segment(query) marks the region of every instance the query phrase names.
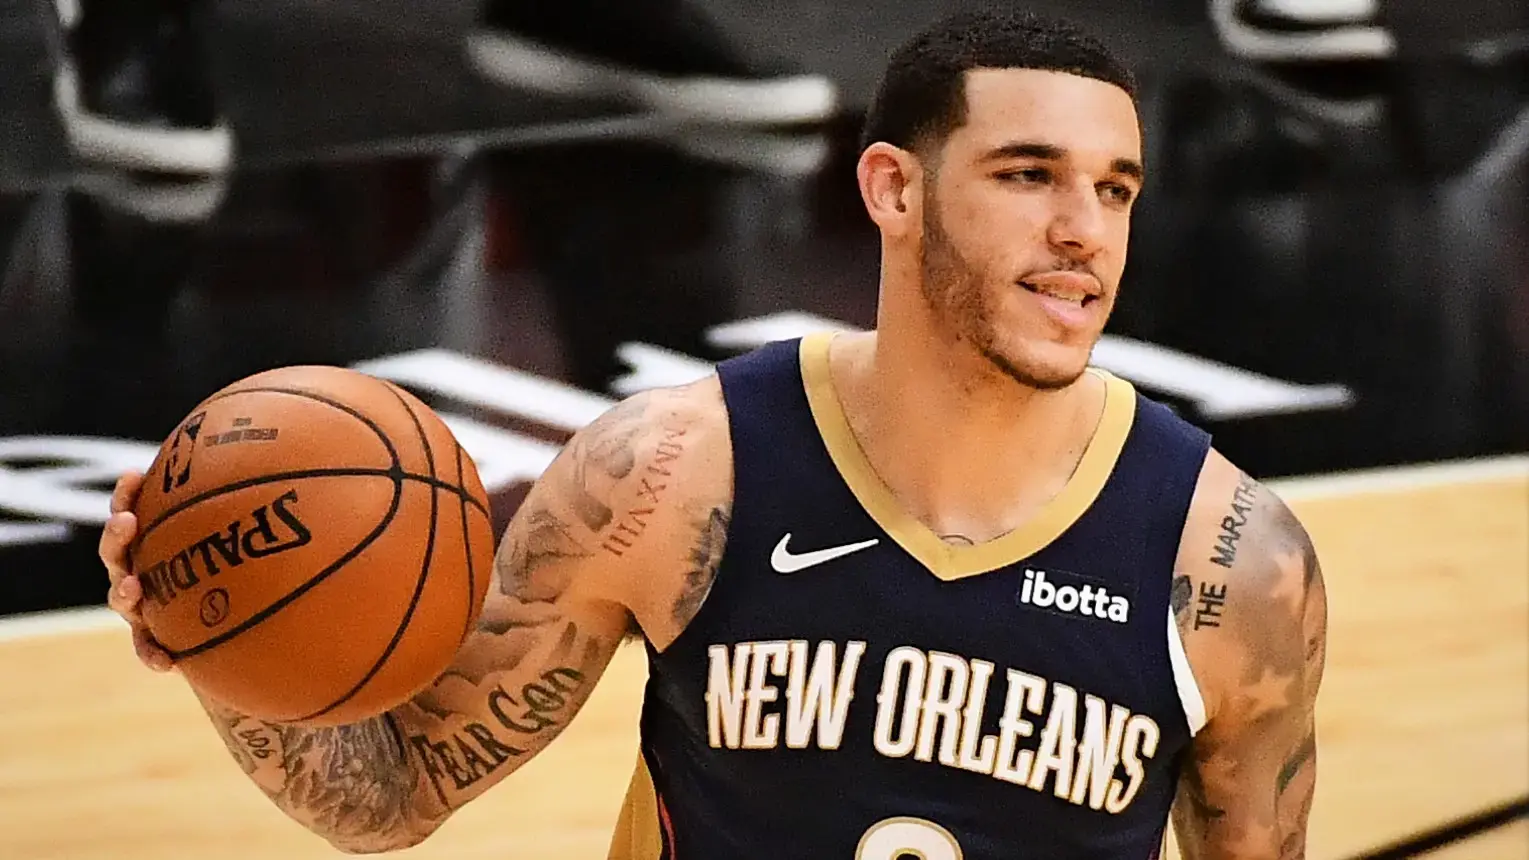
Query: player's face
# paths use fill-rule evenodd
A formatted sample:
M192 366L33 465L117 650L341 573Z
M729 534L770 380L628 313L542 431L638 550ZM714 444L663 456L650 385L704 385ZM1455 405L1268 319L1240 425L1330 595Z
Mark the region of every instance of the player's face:
M947 138L924 194L921 268L924 293L936 314L1001 371L1024 384L1045 389L1064 387L1080 376L1112 310L1125 263L1131 208L1141 185L1141 142L1135 107L1128 93L1110 84L1073 75L1033 70L978 70L967 75L967 121Z

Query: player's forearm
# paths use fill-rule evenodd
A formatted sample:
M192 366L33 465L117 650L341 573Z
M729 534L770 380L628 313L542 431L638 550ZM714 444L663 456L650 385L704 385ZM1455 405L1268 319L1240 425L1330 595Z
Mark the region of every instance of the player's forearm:
M441 821L425 808L420 771L408 752L391 714L336 728L304 728L268 723L233 712L204 698L202 703L215 727L240 767L283 812L344 852L377 853L409 847L425 839Z

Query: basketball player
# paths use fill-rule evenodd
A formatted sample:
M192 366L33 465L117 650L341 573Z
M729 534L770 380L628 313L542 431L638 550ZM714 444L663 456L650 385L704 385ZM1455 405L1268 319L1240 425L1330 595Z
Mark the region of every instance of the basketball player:
M205 700L211 720L247 773L285 813L346 852L381 852L413 845L544 748L571 722L628 632L641 634L650 661L639 756L610 857L844 859L1155 858L1172 819L1187 858L1301 858L1316 772L1313 709L1324 663L1325 591L1310 539L1281 501L1211 448L1206 435L1087 361L1118 295L1133 204L1144 182L1138 120L1130 77L1100 45L1065 25L1000 14L949 17L895 53L871 112L856 177L883 243L877 330L778 343L725 363L702 382L633 396L575 435L518 509L500 547L489 603L451 670L411 702L361 724L319 730L261 723ZM114 583L109 604L134 623L141 587L124 567L137 477L120 481L100 552ZM139 626L138 653L154 669L172 668Z

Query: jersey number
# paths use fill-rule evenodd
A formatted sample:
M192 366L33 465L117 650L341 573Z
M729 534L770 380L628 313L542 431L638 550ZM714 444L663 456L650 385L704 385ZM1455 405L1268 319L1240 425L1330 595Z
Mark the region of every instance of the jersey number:
M960 846L952 834L944 828L927 820L910 817L893 817L877 822L864 833L858 845L855 860L954 860L962 860L963 854Z

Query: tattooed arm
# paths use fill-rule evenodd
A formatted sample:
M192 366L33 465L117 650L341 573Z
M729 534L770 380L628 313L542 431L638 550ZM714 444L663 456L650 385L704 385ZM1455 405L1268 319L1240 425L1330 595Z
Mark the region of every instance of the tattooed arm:
M1173 818L1181 851L1186 860L1298 860L1305 857L1307 824L1316 784L1315 703L1324 670L1327 610L1323 577L1309 535L1282 501L1215 453L1207 463L1185 533L1174 588L1174 610L1189 659L1206 703L1208 721L1194 741L1182 778Z
M409 847L425 839L454 811L524 764L562 732L587 699L618 646L635 622L660 645L673 639L694 614L715 573L728 518L731 474L720 394L713 380L682 389L647 392L620 404L574 437L521 504L502 539L482 616L449 670L411 702L375 719L337 728L313 729L267 724L203 701L232 755L257 785L288 815L348 853L373 853Z

